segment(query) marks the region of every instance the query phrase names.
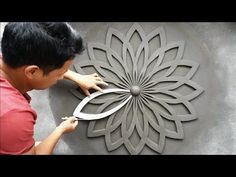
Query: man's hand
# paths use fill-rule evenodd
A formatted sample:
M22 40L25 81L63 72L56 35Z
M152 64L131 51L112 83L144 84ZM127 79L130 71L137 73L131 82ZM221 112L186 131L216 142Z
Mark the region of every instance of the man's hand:
M85 95L89 96L90 94L89 90L92 89L96 89L94 90L101 91L102 93L102 89L98 86L100 85L107 86L108 84L102 80L102 78L97 75L99 74L96 73L88 75L82 75L78 73L76 73L70 70L69 70L64 74L64 78L69 79L77 83L83 91L85 94Z
M90 95L89 89L94 89L98 91L102 92L102 89L97 85L102 85L107 86L108 84L103 81L98 75L99 74L93 73L95 74L85 75L81 75L77 77L79 78L75 81L80 85L80 87L87 96Z
M75 117L71 116L73 117L68 117L68 119L62 122L57 128L61 129L62 131L62 133L68 133L74 131L77 125L78 125L78 121Z

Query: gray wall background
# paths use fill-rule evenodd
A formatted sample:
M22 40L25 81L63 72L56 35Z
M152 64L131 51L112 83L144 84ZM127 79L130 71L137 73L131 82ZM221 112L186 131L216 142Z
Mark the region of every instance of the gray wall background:
M183 124L184 128L185 136L183 140L167 140L163 154L236 154L236 143L235 139L236 135L236 95L235 91L236 85L236 79L235 75L236 67L236 23L159 23L164 26L168 26L170 35L172 30L182 31L189 41L199 46L203 56L202 58L196 58L200 65L200 67L193 79L205 89L205 92L192 102L195 109L198 113L198 120L191 122L187 122ZM57 145L54 154L128 154L121 151L107 152L103 147L104 142L103 138L96 142L97 146L91 147L91 142L96 140L86 139L86 128L87 124L83 122L79 122L77 130L72 133L64 135ZM38 118L35 128L35 140L41 140L47 137L59 123L60 118L54 116L50 103L51 96L49 88L43 91L31 91L29 94L33 97L31 104L38 114ZM87 29L93 28L101 23L73 23L72 25L80 31L82 36L89 40L89 36L87 36ZM144 150L143 154L157 154L155 153L149 153ZM4 24L0 22L1 32ZM193 56L195 51L191 51ZM69 104L65 102L62 104ZM107 25L105 22L103 25Z

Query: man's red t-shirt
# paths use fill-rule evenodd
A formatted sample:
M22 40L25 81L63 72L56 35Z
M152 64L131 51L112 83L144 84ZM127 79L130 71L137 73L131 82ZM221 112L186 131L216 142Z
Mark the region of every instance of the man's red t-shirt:
M35 141L33 137L34 133L34 126L37 116L36 112L33 110L29 104L31 99L28 94L23 95L7 81L7 80L0 76L0 154L21 154L30 150L30 148L34 145Z

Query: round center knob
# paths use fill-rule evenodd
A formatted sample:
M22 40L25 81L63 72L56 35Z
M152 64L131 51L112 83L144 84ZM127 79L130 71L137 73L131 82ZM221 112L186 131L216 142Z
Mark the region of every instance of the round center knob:
M141 91L140 87L138 86L132 86L130 90L132 95L135 96L139 95Z

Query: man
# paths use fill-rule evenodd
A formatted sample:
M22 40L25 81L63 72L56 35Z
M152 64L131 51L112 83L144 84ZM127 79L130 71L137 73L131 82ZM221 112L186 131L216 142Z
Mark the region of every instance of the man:
M33 130L37 115L35 111L29 105L31 99L27 92L34 89L40 90L45 89L55 84L59 79L68 79L74 81L79 85L86 95L89 95L89 89L94 89L102 92L100 85L107 85L96 73L89 75L81 75L70 70L69 68L76 54L80 54L84 48L81 36L67 23L8 23L5 27L1 43L2 54L0 57L0 140L0 154L52 154L54 148L61 136L65 133L72 132L76 127L78 123L74 117L70 117L64 121L44 140L37 144L33 138L34 132Z

